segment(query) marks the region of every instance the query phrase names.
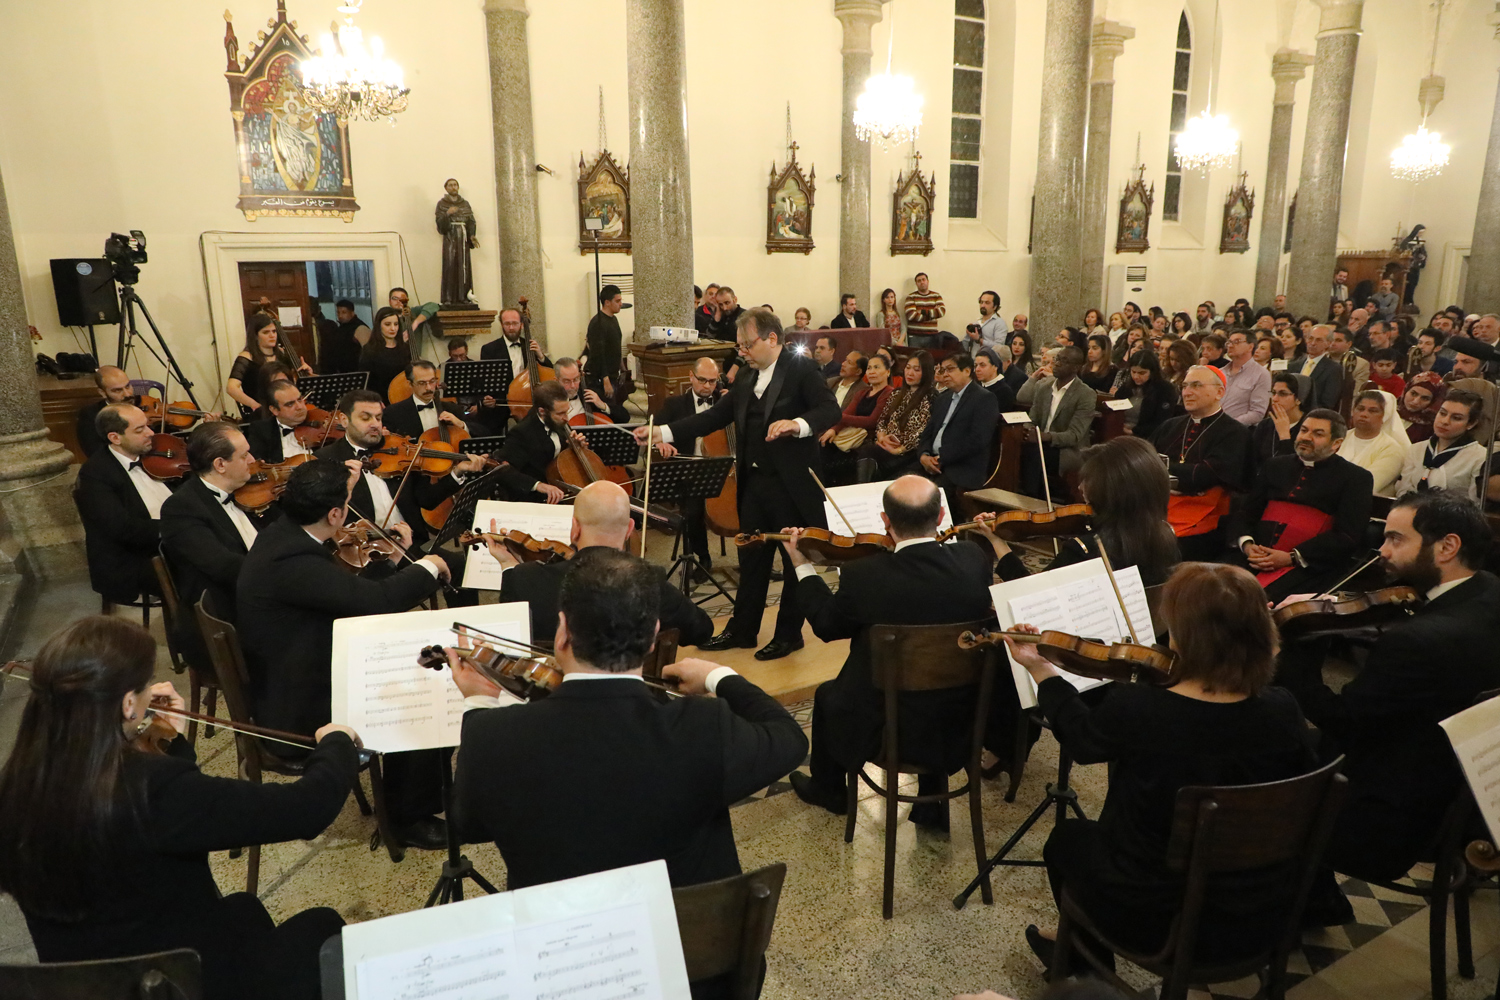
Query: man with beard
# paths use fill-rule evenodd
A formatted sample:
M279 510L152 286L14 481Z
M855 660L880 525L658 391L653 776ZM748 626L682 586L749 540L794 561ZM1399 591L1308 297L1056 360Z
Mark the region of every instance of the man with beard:
M720 387L718 364L712 357L701 357L689 376L689 391L668 399L663 405L657 419L662 424L666 425L709 410L724 392ZM682 502L681 508L684 524L683 536L685 548L696 556L705 569L712 566L712 556L708 547L704 500L697 499ZM668 459L684 452L696 456L702 454L702 438L675 438L675 444L661 442L656 445L659 455Z
M546 481L546 469L573 437L582 437L567 424L569 403L567 391L558 381L548 381L534 388L532 411L507 435L502 449L491 456L504 465L498 472L500 481L514 501L556 503L563 499L564 491Z
M498 317L502 328L502 336L485 343L480 350L480 360L509 359L513 379L526 369L525 351L527 347L540 365L551 366L550 362L535 339L530 340L528 344L523 338L524 323L520 311L514 308L505 308ZM499 416L493 416L496 405L504 407L508 385L502 389L499 398L486 396L482 401L481 418L490 417L487 422L498 427L504 423L505 411L501 410Z

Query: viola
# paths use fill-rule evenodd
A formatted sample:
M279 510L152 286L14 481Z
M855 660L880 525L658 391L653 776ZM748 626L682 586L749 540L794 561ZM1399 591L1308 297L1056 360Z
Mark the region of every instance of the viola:
M344 436L344 430L335 424L335 413L309 405L305 422L294 429L293 435L302 446L311 450L315 450L332 441L341 440Z
M166 405L165 411L161 400L151 396L137 397L137 405L146 414L149 422L157 423L164 427L172 427L178 429L186 429L199 420L207 418L213 415L210 411L202 411L193 406L190 401L175 401Z
M1093 513L1092 507L1087 504L1061 505L1050 511L1036 511L1016 510L1001 512L988 522L991 532L1006 541L1018 541L1038 537L1072 536L1087 533ZM973 521L951 527L937 536L939 542L947 541L959 533L980 529L983 522Z
M166 433L157 433L153 437L151 450L141 457L143 468L152 478L163 481L181 478L189 473L190 465L187 456L187 444L182 438Z
M861 533L852 536L836 534L824 528L812 527L804 529L798 542L798 549L806 552L813 561L825 563L839 563L893 550L894 544L887 534ZM790 540L793 536L786 533L767 533L743 533L735 536L736 546L742 547Z
M737 503L737 471L732 466L723 488L717 497L709 498L705 501L705 525L722 537L732 537L739 534L740 527ZM702 454L706 457L722 457L734 455L735 445L730 436L733 432L732 425L710 433L702 438Z
M280 463L257 461L251 465L251 475L249 481L234 492L234 500L242 509L255 514L263 513L282 493L292 471L300 465L311 460L311 456L306 454L294 455Z
M1105 680L1145 683L1152 686L1168 687L1178 682L1178 664L1176 652L1159 646L1147 646L1127 641L1108 643L1053 630L1045 630L1038 634L1013 631L992 632L987 629L979 633L965 632L958 639L959 648L969 649L1003 645L1005 635L1019 642L1036 644L1040 653L1056 666L1076 675Z
M518 301L523 327L521 341L523 357L525 361L525 371L514 376L507 391L507 403L516 420L523 420L534 406L532 391L534 387L544 381L554 381L556 377L553 368L540 366L530 350L530 312L527 298L521 297Z
M1272 618L1284 638L1300 638L1354 631L1390 623L1410 615L1423 599L1414 589L1403 585L1359 593L1324 595L1286 605L1273 611Z
M465 428L451 424L440 419L436 428L422 432L417 441L427 449L442 451L451 451L461 455L460 444L471 436ZM445 525L452 508L453 499L450 495L434 508L421 510L421 517L432 529L439 530ZM428 460L423 463L424 472L431 461L435 465L437 460ZM442 473L434 475L434 480L447 471L445 468ZM491 464L497 464L490 460L486 460Z
M562 674L550 658L507 655L491 644L481 643L473 647L456 649L461 660L500 687L527 701L545 697L562 683ZM449 665L443 645L437 644L422 649L417 661L424 668L439 670Z
M516 529L497 533L469 531L461 532L456 541L460 547L471 546L477 548L493 541L503 543L509 552L521 563L534 562L546 563L558 560L567 560L573 557L575 550L568 544L554 540L534 538L527 533Z
M405 554L395 537L377 529L367 521L361 518L338 529L333 536L336 561L352 572L358 573L373 564L381 562L393 563Z

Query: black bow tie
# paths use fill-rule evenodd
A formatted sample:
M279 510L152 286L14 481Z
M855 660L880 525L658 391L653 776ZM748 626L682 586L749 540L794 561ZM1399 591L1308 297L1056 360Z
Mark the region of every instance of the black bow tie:
M224 506L229 507L234 499L233 493L227 493L222 497L218 498L219 502Z
M294 434L296 428L281 426L281 435L284 437L289 436Z
M425 410L434 409L436 405L435 403L419 404L415 404L415 410L419 413Z
M143 460L138 459L130 463L127 469L127 474L137 469L143 469Z

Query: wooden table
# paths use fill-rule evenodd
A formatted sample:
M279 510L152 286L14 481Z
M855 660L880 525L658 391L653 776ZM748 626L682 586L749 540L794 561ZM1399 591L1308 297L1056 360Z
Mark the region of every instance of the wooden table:
M99 392L91 376L83 375L74 379L60 380L50 375L38 373L35 377L45 424L50 438L62 444L71 451L76 462L82 463L86 458L81 451L76 432L76 422L79 409L100 399Z
M735 350L735 345L730 342L701 339L694 344L633 343L629 345L629 352L637 358L648 395L648 412L653 415L658 413L666 400L682 393L688 384L688 377L701 357L711 357L720 362L721 368L729 355Z

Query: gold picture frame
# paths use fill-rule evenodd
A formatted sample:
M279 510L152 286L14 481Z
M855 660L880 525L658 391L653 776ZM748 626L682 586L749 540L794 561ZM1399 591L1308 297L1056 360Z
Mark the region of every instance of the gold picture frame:
M1115 253L1143 253L1149 249L1149 227L1152 207L1154 203L1154 182L1148 187L1144 179L1145 165L1139 165L1137 176L1126 184L1120 203Z
M789 145L790 155L787 165L778 173L773 160L770 170L770 181L768 187L766 253L793 252L809 254L815 245L812 236L812 226L815 186L815 167L805 176L796 159L797 144L793 142Z
M891 255L929 255L933 249L931 236L935 205L935 171L929 179L924 179L920 167L920 153L916 153L910 175L898 172L894 194L890 251Z
M1230 190L1226 198L1221 229L1220 253L1246 253L1250 248L1249 235L1255 200L1254 191L1247 186L1248 173L1242 172L1238 184Z
M591 166L587 165L581 153L579 163L578 198L580 255L586 255L594 251L631 254L632 250L628 168L620 166L608 150L602 150ZM598 220L602 228L594 231L585 224L589 220Z

